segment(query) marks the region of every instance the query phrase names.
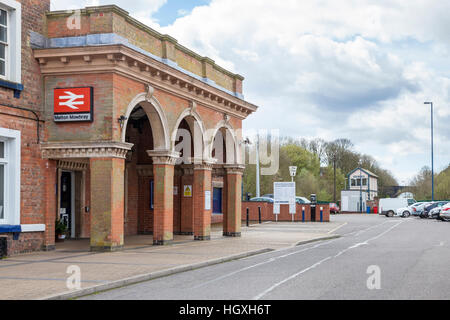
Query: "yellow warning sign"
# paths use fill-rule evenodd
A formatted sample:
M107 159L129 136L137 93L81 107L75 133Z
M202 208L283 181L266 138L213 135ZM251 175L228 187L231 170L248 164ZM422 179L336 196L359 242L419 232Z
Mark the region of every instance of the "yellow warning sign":
M188 185L184 186L184 197L192 197L192 187L191 185Z

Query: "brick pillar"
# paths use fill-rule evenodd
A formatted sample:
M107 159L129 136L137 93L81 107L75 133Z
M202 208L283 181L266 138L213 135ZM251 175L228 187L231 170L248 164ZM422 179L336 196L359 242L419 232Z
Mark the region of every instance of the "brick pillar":
M57 210L57 195L56 188L58 175L57 174L57 162L54 160L48 160L46 164L46 169L45 173L46 177L46 189L45 187L46 195L45 225L46 225L45 233L44 246L43 250L50 251L55 249L55 222L57 218L56 212Z
M118 158L90 158L91 178L91 251L111 251L122 250L124 243L124 182L125 160Z
M175 164L178 157L174 154L167 152L147 151L148 155L153 158L154 184L154 215L153 238L153 245L165 245L172 242L174 233L173 230L174 205L173 200L174 174Z
M226 196L226 207L227 211L223 218L226 219L226 223L224 220L224 231L223 235L227 237L241 237L242 195L242 177L244 169L243 166L236 165L232 166L228 165L225 167L227 172L226 175L226 189L227 187Z
M211 240L211 226L212 204L212 164L206 163L194 165L194 183L193 190L194 212L194 236L195 240ZM209 193L209 200L206 204L206 194Z
M193 166L185 165L183 168L183 175L181 181L180 191L181 201L181 230L180 234L185 235L194 235L194 210L193 193L194 171ZM191 187L192 196L185 196L184 191L185 186Z

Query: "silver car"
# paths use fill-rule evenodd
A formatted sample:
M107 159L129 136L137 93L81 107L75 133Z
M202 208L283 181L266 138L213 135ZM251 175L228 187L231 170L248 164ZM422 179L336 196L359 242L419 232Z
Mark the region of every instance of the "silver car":
M426 206L432 203L428 202L423 202L421 203L417 203L417 205L412 208L413 210L412 215L415 216L420 216L423 212Z
M441 211L439 215L440 218L445 221L450 221L450 204L448 204L441 208Z

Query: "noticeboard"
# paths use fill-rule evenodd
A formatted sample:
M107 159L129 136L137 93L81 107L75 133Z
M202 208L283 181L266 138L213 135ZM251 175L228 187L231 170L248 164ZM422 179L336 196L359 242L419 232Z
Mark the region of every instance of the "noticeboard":
M276 215L280 214L280 205L289 205L290 209L290 214L296 214L296 182L274 182L274 214Z

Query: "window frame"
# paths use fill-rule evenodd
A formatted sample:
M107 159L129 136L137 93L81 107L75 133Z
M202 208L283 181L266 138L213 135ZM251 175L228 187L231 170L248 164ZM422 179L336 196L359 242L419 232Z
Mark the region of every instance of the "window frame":
M3 212L3 218L0 217L0 225L8 223L7 222L7 210L8 205L7 200L9 196L8 193L8 188L6 188L8 179L8 153L9 155L8 149L9 143L8 145L7 140L0 136L0 142L3 143L3 152L4 154L2 158L0 158L0 165L3 169L3 202L2 206Z
M0 44L6 45L5 46L5 55L4 59L0 58L0 60L3 60L5 64L5 73L4 75L0 74L0 79L7 80L9 77L9 64L8 64L10 53L10 43L9 45L10 39L10 14L9 10L8 10L0 4L0 10L4 11L6 14L6 25L0 25L1 27L5 27L6 29L6 42L4 42L0 40Z
M5 75L0 75L0 80L21 84L22 68L22 22L21 15L22 11L20 3L14 0L3 0L0 4L0 9L1 9L7 12L7 47L5 51Z
M4 142L5 150L5 155L0 161L5 170L4 171L4 217L0 221L0 225L20 225L20 200L21 158L21 135L20 131L2 128L0 128L0 141Z

